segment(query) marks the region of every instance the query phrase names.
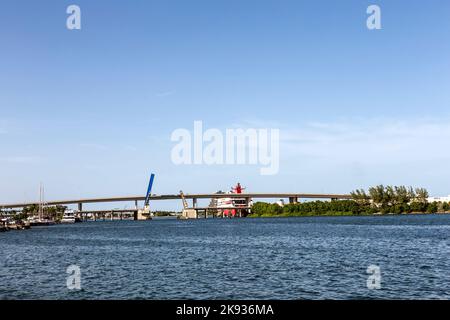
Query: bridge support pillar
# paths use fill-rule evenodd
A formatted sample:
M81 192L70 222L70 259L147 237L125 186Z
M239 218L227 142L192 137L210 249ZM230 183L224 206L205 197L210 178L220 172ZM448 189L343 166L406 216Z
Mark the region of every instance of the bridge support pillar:
M78 203L78 211L81 212L82 210L82 206L83 204L82 203Z
M142 220L146 220L151 219L151 215L149 218L150 213L149 212L145 212L142 210L135 210L133 216L133 220L138 221Z
M197 207L197 198L193 198L192 201L194 209L195 208Z
M290 204L294 204L298 203L298 198L296 197L289 197L289 202Z

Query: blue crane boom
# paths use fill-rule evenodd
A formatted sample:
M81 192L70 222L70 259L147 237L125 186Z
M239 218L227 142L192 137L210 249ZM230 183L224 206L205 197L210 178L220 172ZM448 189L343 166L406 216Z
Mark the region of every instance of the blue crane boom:
M155 174L151 173L151 174L150 178L146 195L144 206L147 207L149 204L150 197Z

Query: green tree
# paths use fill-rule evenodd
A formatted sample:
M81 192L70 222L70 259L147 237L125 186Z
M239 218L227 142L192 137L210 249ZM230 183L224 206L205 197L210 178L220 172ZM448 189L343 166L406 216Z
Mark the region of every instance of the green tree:
M416 188L415 192L416 196L415 200L422 203L426 203L428 202L429 194L427 190L423 188Z
M385 189L383 185L379 185L379 186L369 188L369 194L374 204L374 205L378 207L383 205L386 198L386 197L384 194Z
M362 206L365 207L370 205L370 197L366 192L364 189L358 189L352 192L351 193L352 199L357 203Z
M380 185L369 188L368 196L363 189L353 191L351 194L353 200L363 207L361 211L366 212L397 213L424 212L427 210L427 205L428 193L426 189L422 188L413 189L412 187L400 186L389 186Z
M397 186L394 188L395 192L395 204L399 204L404 205L408 204L411 200L411 194L407 187L403 186Z
M28 214L23 212L23 211L20 213L15 213L13 216L13 218L16 222L26 220L28 218Z
M413 188L414 187L409 187L408 192L408 196L410 200L410 202L416 198L416 194Z
M34 214L39 212L39 206L37 204L33 204L28 206L27 206L23 208L22 212L29 214Z
M416 201L413 201L410 205L411 211L414 212L419 212L423 213L427 211L427 206L429 206L425 203L420 202Z
M394 187L390 186L387 186L385 189L384 193L383 204L386 206L391 206L395 204L396 196Z
M258 215L268 214L271 213L270 210L270 206L268 203L260 202L256 202L252 207L252 213Z
M426 211L428 212L426 213L437 213L438 211L438 206L437 202L433 202L429 204Z

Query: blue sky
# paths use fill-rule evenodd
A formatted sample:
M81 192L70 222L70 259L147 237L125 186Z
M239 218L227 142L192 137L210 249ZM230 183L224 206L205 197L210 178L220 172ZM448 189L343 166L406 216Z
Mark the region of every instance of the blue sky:
M0 202L37 200L39 182L44 182L47 199L144 194L150 170L156 173L154 192L159 194L185 192L211 192L227 188L239 180L249 191L312 192L344 192L381 183L425 186L434 195L450 195L449 145L450 133L450 3L446 1L357 1L44 1L2 1L0 13L0 139L2 147L0 158ZM272 176L260 176L258 168L250 166L176 166L170 161L171 133L178 128L192 129L194 120L201 120L206 128L280 128L280 173ZM371 4L380 5L382 15L382 30L367 30L366 25L366 7ZM79 5L82 13L82 30L66 29L66 7L71 4ZM162 208L180 204L155 204Z

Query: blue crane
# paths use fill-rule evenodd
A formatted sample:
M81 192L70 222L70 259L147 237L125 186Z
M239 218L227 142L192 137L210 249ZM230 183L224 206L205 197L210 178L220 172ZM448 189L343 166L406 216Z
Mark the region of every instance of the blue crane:
M144 206L144 208L146 208L148 207L151 194L152 187L155 175L156 174L152 173L151 174L147 190Z

